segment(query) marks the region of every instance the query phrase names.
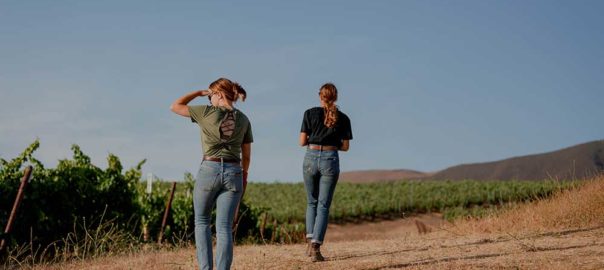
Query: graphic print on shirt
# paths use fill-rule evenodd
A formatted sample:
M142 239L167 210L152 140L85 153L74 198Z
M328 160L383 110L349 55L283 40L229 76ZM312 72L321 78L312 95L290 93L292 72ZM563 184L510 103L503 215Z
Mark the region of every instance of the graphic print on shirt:
M227 142L231 137L233 134L235 127L235 113L236 112L233 111L226 113L220 124L220 137L221 141L223 144Z

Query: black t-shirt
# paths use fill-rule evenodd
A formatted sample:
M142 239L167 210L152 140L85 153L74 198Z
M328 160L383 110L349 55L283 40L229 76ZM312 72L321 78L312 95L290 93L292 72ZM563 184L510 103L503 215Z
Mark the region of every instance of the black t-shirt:
M305 111L302 124L301 131L305 133L309 136L308 142L312 144L341 147L341 140L350 140L353 138L351 128L350 118L338 109L338 115L336 123L332 128L329 128L324 125L324 109L320 107L315 107Z

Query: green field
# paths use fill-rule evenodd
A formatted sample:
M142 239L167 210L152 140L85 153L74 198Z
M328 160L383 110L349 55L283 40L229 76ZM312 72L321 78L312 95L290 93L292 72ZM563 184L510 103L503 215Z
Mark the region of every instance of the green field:
M355 222L407 217L428 212L439 212L448 220L466 217L479 217L493 213L502 208L519 203L545 198L562 189L571 188L579 184L578 182L532 181L486 181L467 180L463 181L404 181L360 184L346 183L338 183L336 189L330 211L330 222L335 223ZM303 183L253 183L248 184L244 200L246 206L244 216L252 223L245 226L249 230L246 239L239 239L245 242L272 242L289 243L303 241L306 204L306 193ZM170 183L162 183L157 188L158 194L167 194ZM187 191L184 184L178 184L177 197L184 196ZM182 216L193 215L185 211L174 210ZM189 178L189 188L193 179ZM186 206L180 203L180 207Z
M526 181L522 182L514 181L497 182L475 181L468 180L464 181L406 181L362 184L338 183L336 189L330 212L330 221L335 222L342 222L364 220L378 218L402 217L418 213L435 212L443 212L447 218L454 218L460 215L472 213L476 214L482 212L473 210L477 208L486 209L512 202L530 201L534 199L547 197L557 190L574 186L573 182L536 181L532 182ZM266 209L269 215L281 223L303 222L306 205L306 193L302 183L287 184L283 183L249 183L244 200L247 204Z

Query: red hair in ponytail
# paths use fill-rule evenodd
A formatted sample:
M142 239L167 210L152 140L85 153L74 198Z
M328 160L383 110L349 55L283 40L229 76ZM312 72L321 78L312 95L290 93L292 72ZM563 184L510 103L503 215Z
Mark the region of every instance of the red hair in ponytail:
M337 107L335 104L338 95L336 86L332 83L325 83L321 88L319 93L321 101L323 101L324 105L323 107L324 111L324 125L329 128L333 127L336 123L338 119Z

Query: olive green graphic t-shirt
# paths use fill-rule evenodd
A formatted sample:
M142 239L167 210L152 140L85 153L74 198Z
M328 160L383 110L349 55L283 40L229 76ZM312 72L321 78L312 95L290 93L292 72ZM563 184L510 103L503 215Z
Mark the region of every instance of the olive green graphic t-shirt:
M253 143L253 138L251 124L246 115L237 109L231 110L223 107L202 105L196 106L189 106L189 113L192 121L198 124L200 128L202 146L204 156L219 157L229 159L241 159L241 144Z

